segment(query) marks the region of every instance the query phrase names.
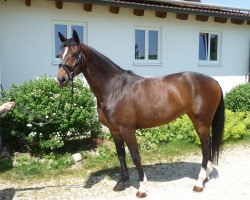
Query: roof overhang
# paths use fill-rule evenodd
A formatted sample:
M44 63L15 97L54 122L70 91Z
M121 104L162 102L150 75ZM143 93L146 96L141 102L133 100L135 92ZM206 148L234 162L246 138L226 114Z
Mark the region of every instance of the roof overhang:
M194 2L178 1L169 0L161 1L152 1L138 0L134 1L124 0L63 0L60 2L70 2L87 4L100 5L119 7L148 10L166 12L178 13L189 14L201 15L212 16L216 17L227 18L243 20L250 20L250 9L244 9L213 5Z

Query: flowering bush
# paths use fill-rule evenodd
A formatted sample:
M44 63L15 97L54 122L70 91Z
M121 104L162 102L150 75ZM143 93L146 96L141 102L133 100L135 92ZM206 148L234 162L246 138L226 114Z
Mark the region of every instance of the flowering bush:
M5 100L5 101L11 99L16 102L17 107L0 120L0 125L4 132L5 139L14 147L18 144L31 150L40 150L45 151L59 148L64 146L65 141L85 136L97 137L100 132L100 124L97 119L94 98L88 87L84 87L84 82L78 78L74 82L74 97L71 103L71 87L62 88L58 87L57 83L50 77L44 76L36 79L37 80L26 82L20 86L13 85L10 90L3 95ZM45 122L35 116L38 116L53 122L42 126L32 124L30 121L38 123ZM24 108L34 114L27 113L22 109Z
M241 84L235 87L225 95L225 107L230 110L235 112L239 112L250 111L250 83L244 83L246 84Z

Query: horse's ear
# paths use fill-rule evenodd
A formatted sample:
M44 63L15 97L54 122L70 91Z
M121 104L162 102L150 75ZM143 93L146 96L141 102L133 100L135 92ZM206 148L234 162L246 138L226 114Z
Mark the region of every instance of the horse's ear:
M73 38L75 42L79 45L80 45L80 40L78 35L76 31L74 29L73 32Z
M63 35L59 32L58 31L58 35L62 43L66 41L67 39L63 36L65 35Z

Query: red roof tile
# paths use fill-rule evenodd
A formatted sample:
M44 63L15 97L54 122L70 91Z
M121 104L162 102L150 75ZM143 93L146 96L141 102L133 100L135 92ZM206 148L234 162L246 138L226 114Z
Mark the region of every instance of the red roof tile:
M80 1L78 0L77 2L96 4L103 5L109 5L124 7L139 8L147 10L155 10L160 11L180 13L195 14L206 15L211 16L226 17L238 19L250 20L250 9L231 8L231 7L218 6L200 3L196 2L177 1L169 0L171 1L164 0L166 1L157 1L135 0L84 0Z

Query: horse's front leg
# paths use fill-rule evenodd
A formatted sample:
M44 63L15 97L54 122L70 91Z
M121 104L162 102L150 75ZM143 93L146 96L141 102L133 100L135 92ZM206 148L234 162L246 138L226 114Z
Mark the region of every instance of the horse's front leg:
M134 165L135 165L138 172L139 179L140 183L139 189L136 195L138 198L142 198L147 196L146 191L146 184L147 180L146 175L145 175L141 164L141 160L138 148L138 146L135 134L135 129L123 128L120 129L122 137L127 145L129 149Z
M115 143L117 153L120 163L122 171L121 172L121 178L117 183L114 188L114 191L121 191L125 189L126 185L126 181L128 181L129 177L126 161L125 156L126 158L126 155L124 141L121 136L119 132L116 132L112 130L110 130L111 133L114 141Z

